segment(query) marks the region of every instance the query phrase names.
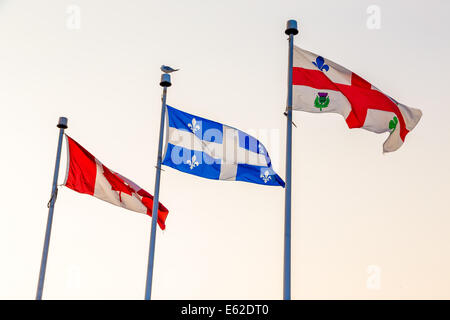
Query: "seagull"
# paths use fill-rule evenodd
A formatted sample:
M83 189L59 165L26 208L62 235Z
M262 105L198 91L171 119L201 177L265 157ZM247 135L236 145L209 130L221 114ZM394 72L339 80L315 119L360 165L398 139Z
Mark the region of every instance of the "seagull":
M180 70L178 69L174 69L169 66L163 65L162 65L160 69L161 69L161 71L168 74L169 73L170 73Z

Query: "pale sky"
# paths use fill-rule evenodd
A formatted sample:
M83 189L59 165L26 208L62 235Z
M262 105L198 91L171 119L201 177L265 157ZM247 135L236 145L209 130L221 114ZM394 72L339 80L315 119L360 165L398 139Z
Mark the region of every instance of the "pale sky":
M349 130L341 115L294 112L293 151L292 299L450 299L450 212L449 193L450 165L450 108L447 100L450 46L448 41L450 2L444 0L412 1L194 1L94 0L50 1L0 0L0 132L2 148L2 208L0 218L0 299L35 299L58 137L57 118L64 115L70 120L67 133L113 170L119 172L153 194L160 110L160 64L165 64L182 69L173 75L167 103L179 109L232 126L258 136L268 149L277 172L284 178L286 76L288 45L284 32L286 20L297 19L300 29L295 44L330 59L355 72L402 103L423 110L422 119L398 152L382 155L382 145L387 136L358 129ZM282 299L284 189L241 182L207 180L165 167L162 174L160 200L170 211L166 231L157 233L153 299ZM61 186L56 205L43 299L140 299L144 297L151 218L121 208ZM66 160L64 149L59 183L63 182ZM380 20L374 21L372 5L380 12ZM80 20L74 21L74 10L80 10ZM369 285L376 276L378 287Z

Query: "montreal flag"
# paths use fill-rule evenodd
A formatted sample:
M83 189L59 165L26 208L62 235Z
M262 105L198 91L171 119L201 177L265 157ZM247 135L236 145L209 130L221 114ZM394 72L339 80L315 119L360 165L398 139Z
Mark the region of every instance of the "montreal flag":
M69 188L75 191L93 196L110 203L132 211L147 214L152 216L153 196L132 181L109 169L73 139L66 135L67 140L68 160L68 165L64 185ZM159 202L158 213L158 223L161 229L165 230L165 223L168 213L168 209Z
M408 107L396 101L351 71L335 63L309 51L294 47L292 78L293 82L293 110L298 110L316 113L324 113L329 112L341 114L344 118L349 128L362 128L372 132L379 133L389 132L389 136L383 146L383 152L391 152L397 150L403 143L407 135L418 123L422 115L421 110Z

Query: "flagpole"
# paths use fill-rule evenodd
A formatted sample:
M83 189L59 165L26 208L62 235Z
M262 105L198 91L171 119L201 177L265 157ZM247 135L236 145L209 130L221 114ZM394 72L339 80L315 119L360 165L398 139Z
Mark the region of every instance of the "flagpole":
M294 41L294 37L298 32L296 20L288 20L287 23L285 32L289 37L288 86L287 113L287 127L286 150L286 175L285 198L285 218L284 251L284 263L283 286L283 300L291 300L291 185L292 163L292 85L293 52Z
M152 281L154 262L155 244L156 238L157 224L158 210L159 200L160 178L162 158L162 154L163 140L164 130L165 114L166 104L167 88L171 86L171 82L170 75L164 72L161 76L160 86L163 87L162 104L159 139L156 171L155 186L152 213L151 234L150 239L150 243L147 274L146 285L145 300L151 300Z
M49 246L53 217L54 210L54 206L56 201L57 191L57 185L59 172L62 143L65 128L68 128L68 119L64 117L60 117L57 127L60 129L59 134L57 150L55 167L54 172L52 189L51 196L49 203L49 208L47 224L45 237L40 269L39 278L36 296L36 300L41 300L42 298L43 289L45 277Z

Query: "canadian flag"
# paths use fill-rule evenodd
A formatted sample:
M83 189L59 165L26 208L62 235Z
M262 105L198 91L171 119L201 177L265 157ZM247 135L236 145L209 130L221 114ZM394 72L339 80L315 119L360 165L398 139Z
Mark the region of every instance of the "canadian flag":
M88 194L113 204L135 212L143 213L152 216L153 196L130 180L109 169L73 139L66 135L67 140L68 158L68 163L66 176L64 185L69 188L80 193ZM168 213L168 209L159 202L158 213L158 223L161 229L165 230L165 223Z
M362 128L376 133L391 132L383 147L383 152L391 152L397 150L403 143L407 134L416 126L422 115L421 110L408 107L396 101L354 73L339 65L318 55L294 46L293 65L293 110L298 110L317 113L333 112L341 114L345 119L349 128Z

